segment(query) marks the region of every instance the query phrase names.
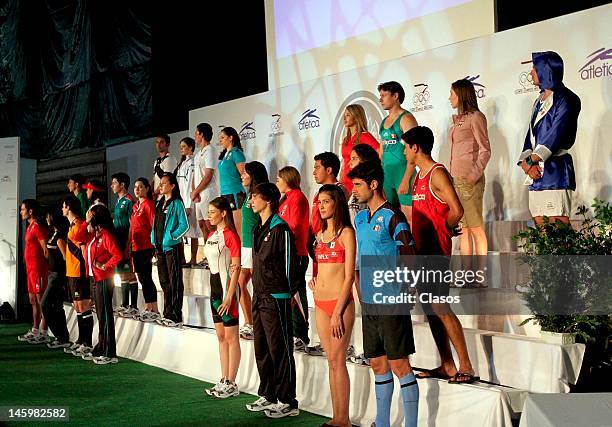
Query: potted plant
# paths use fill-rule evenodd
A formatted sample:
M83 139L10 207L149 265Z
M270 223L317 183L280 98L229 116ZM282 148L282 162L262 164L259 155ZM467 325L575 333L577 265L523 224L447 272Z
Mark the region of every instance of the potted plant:
M612 208L608 202L596 199L592 206L594 214L590 217L588 208L581 206L576 213L582 217L582 225L576 229L561 223L550 223L546 217L543 224L520 232L514 236L525 253L523 259L528 265L531 273L530 282L520 293L533 315L520 324L533 321L541 326L542 336L546 341L561 344L573 343L577 335L582 342L593 343L604 340L606 347L610 331L611 296L607 261L607 257L596 257L591 255L612 255Z

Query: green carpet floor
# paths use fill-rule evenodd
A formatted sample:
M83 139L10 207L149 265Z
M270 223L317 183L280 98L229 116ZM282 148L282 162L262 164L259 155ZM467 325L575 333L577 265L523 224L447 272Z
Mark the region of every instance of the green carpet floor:
M203 394L203 388L211 386L201 381L127 359L121 358L119 364L102 366L67 355L61 350L51 350L44 346L18 342L16 337L28 330L28 325L12 325L0 324L0 406L24 405L29 406L67 406L70 412L70 424L79 425L132 426L146 425L169 426L188 425L227 426L318 426L327 419L301 410L300 416L274 420L268 418L262 413L251 413L243 406L257 398L246 394L224 400L218 400Z

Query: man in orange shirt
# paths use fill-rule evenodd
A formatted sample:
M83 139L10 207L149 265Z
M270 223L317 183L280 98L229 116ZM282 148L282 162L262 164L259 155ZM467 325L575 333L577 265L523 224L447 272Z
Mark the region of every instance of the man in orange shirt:
M66 257L66 271L67 283L71 293L75 310L77 313L77 321L79 333L77 341L70 347L64 349L65 353L70 353L78 357L86 356L90 354L92 349L93 315L91 308L91 294L89 281L86 274L82 248L85 243L76 239L76 235L83 222L81 214L81 208L79 200L73 196L68 196L64 201L62 207L62 214L68 219L70 226L68 233Z

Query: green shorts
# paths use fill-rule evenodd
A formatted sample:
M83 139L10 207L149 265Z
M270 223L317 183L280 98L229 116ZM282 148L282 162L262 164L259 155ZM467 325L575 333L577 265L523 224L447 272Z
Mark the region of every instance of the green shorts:
M416 169L412 175L410 181L408 194L398 195L398 189L401 183L407 167L407 163L389 163L387 164L383 164L384 178L384 183L383 187L386 196L390 203L397 206L399 205L406 206L412 206L412 187L416 173Z

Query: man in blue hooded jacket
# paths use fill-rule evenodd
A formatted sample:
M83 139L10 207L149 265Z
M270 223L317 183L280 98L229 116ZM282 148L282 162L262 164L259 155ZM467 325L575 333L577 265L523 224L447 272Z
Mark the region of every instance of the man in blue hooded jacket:
M568 151L574 145L577 129L577 121L581 106L580 98L563 84L563 60L556 52L548 51L532 53L533 66L531 73L534 84L540 87L540 94L533 107L529 128L518 164L527 176L525 184L529 186L529 209L536 225L542 224L544 216L549 217L550 222L560 221L568 224L571 211L571 201L570 192L576 189L574 168L572 158Z

